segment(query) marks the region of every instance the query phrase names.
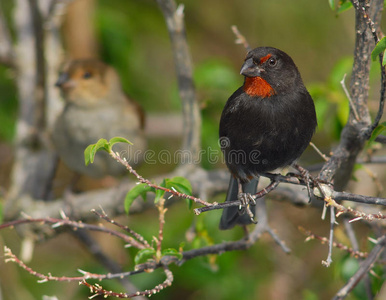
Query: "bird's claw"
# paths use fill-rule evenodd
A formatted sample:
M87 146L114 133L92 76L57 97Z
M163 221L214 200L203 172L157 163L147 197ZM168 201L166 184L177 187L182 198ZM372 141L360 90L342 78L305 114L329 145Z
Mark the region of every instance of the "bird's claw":
M256 205L256 201L253 195L252 195L248 193L241 193L238 195L238 199L241 203L239 206L239 214L241 215L246 213L249 216L252 223L257 224L257 222L254 218L254 215L250 207L251 205L255 206Z
M298 165L293 166L298 170L300 174L292 173L287 173L286 176L294 177L304 181L305 182L309 198L309 203L315 197L313 192L313 188L317 187L321 192L323 195L323 192L321 188L321 184L332 184L318 178L314 178L309 172L309 171L305 169Z
M249 204L254 205L256 205L256 201L254 196L249 193L239 193L238 195L238 199L241 203L239 207L239 209L247 207Z

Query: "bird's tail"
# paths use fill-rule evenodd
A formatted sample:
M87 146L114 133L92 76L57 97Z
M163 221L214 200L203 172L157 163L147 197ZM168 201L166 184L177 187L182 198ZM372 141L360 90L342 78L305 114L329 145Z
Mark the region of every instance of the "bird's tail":
M251 224L252 222L248 214L245 213L240 215L238 206L231 206L233 207L228 207L224 209L222 215L219 226L220 230L225 230L233 228L236 224L240 225L244 225ZM226 198L225 202L226 201L234 201L238 199L238 184L237 179L231 176ZM257 190L258 179L254 178L248 182L242 184L243 188L243 192L246 193L255 194ZM254 208L251 212L255 213Z

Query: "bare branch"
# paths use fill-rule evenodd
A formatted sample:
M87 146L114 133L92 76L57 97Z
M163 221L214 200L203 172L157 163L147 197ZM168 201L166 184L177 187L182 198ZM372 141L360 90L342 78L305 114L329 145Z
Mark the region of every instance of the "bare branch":
M312 142L310 142L310 146L322 157L324 161L328 161L329 159L329 157L320 151L319 147L318 149L317 146Z
M368 257L368 253L359 251L351 248L341 243L333 242L333 247L340 249L340 250L348 252L351 256L358 258L364 258ZM317 235L306 229L302 227L297 228L308 237L306 239L307 242L314 239L318 240L323 244L330 242L328 238Z
M186 35L184 23L183 4L177 6L174 0L156 0L164 16L171 40L178 83L179 92L182 102L184 126L183 140L182 149L186 155L183 161L188 161L192 164L198 164L199 160L198 158L201 145L201 117L194 85L193 80L192 63L188 45L186 39Z
M331 196L333 199L338 201L340 200L344 200L362 203L369 204L378 205L382 205L386 206L386 199L384 198L375 197L359 195L346 192L340 192L334 191Z
M133 238L122 233L102 226L89 224L78 221L73 221L67 218L63 219L51 218L42 218L38 219L34 218L27 218L25 219L21 219L1 224L0 226L0 230L9 227L11 227L23 224L39 223L44 224L49 224L54 229L65 226L74 229L82 229L101 232L117 237L121 239L132 246L139 249L143 249L147 248L145 245Z
M341 85L345 93L347 98L348 98L350 106L354 114L356 120L359 122L360 120L358 113L349 93L345 83L346 76L347 74L345 73L342 80L340 81Z
M252 49L249 44L245 37L241 34L236 25L232 25L231 28L236 37L236 39L235 43L238 44L242 44L247 51L248 52Z
M171 194L175 196L185 198L193 201L202 205L208 206L212 206L213 204L192 196L181 193L173 189L165 188L151 182L147 179L144 178L135 171L132 167L127 161L125 158L121 158L118 153L112 152L109 154L116 160L120 163L127 168L127 170L137 178L140 183L144 183L149 186L158 190L162 190Z
M112 224L127 232L128 233L133 236L147 248L150 248L150 246L143 236L134 231L127 226L120 224L114 220L110 219L103 209L101 207L102 213L100 213L93 209L94 210L90 210L100 218L103 219Z
M367 273L369 272L373 265L378 259L381 253L383 252L386 245L386 236L382 236L382 237L378 239L377 243L368 256L362 263L360 267L356 273L349 280L344 287L342 287L332 300L337 300L344 299Z
M133 294L119 293L107 290L98 284L90 284L85 280L81 281L80 284L87 286L94 295L88 298L91 299L97 296L102 295L105 297L112 296L110 297L123 298L131 298L139 296L150 296L160 292L161 291L165 288L172 285L173 279L173 275L171 271L165 267L164 270L166 277L165 281L152 289L151 290L139 291Z

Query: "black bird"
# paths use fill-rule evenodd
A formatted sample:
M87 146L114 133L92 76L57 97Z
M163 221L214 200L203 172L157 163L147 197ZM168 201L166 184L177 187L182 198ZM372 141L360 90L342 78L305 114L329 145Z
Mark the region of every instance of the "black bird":
M262 174L291 165L299 158L308 145L315 131L317 124L316 114L313 100L305 87L300 74L295 64L289 55L278 49L271 47L261 47L250 50L241 69L240 74L245 76L244 84L231 95L224 108L221 116L219 132L221 146L227 166L231 173L231 178L226 201L245 200L245 193L252 194L256 193L257 178ZM220 229L230 229L236 224L248 224L252 222L250 215L244 213L245 209L233 206L224 209L220 224Z

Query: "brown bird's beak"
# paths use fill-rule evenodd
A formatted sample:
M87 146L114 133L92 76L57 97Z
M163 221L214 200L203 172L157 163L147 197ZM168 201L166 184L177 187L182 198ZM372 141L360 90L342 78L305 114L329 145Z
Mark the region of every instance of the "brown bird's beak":
M56 83L55 84L56 87L63 87L61 86L69 80L69 78L68 73L61 73L59 76L59 77Z
M248 77L259 77L264 70L258 67L254 62L252 58L250 58L246 60L242 66L241 71L240 69L240 74L245 76Z
M68 73L64 73L66 72L60 74L58 79L56 83L55 82L55 86L60 88L62 89L66 89L70 88L75 87L76 83L69 77Z

